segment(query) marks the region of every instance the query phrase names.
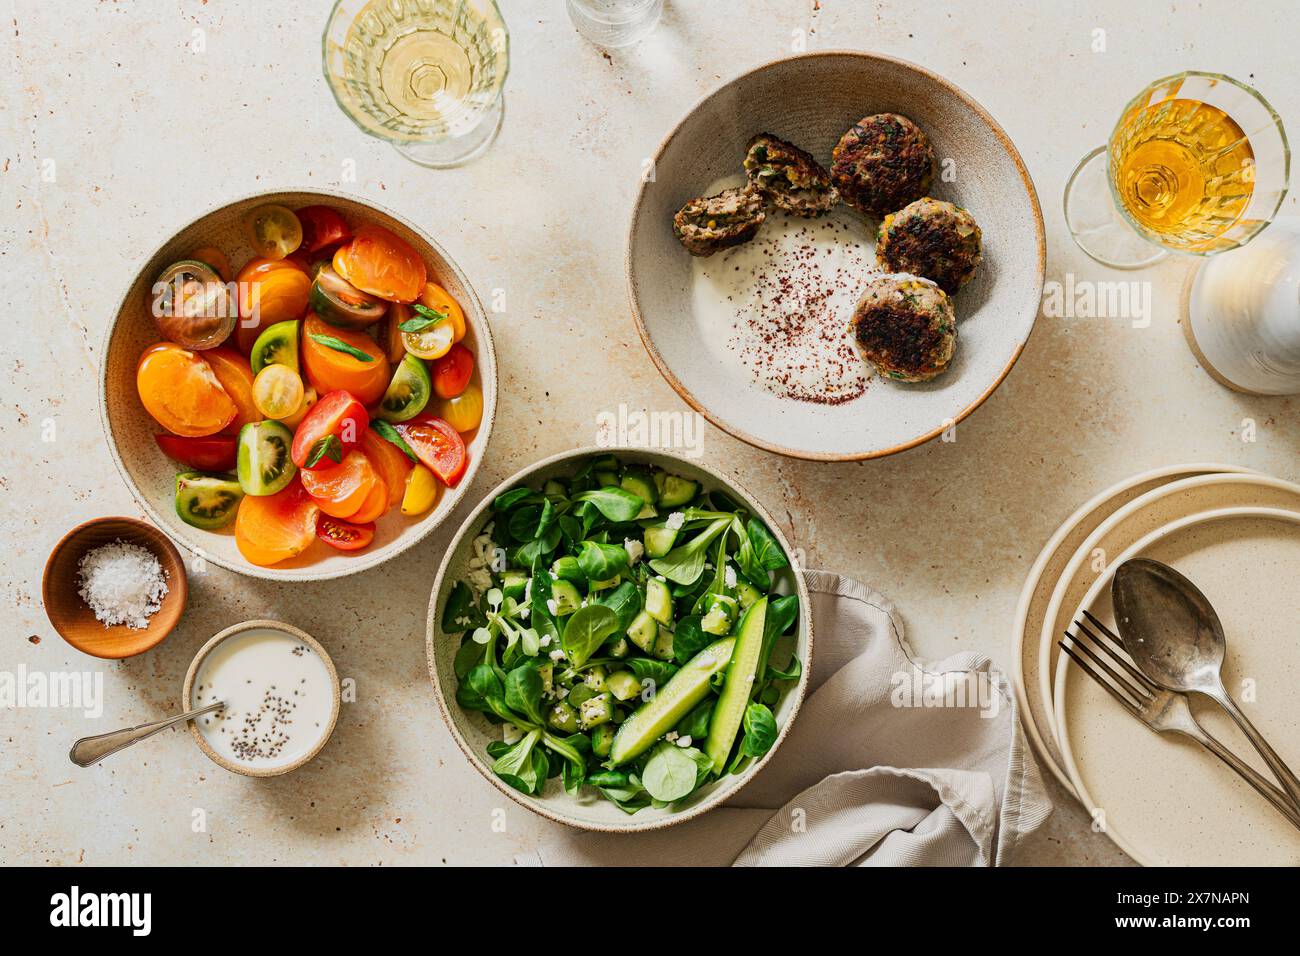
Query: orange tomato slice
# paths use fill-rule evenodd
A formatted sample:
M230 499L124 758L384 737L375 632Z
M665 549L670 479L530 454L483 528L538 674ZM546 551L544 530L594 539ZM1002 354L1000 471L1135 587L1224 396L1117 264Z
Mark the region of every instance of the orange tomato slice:
M382 478L376 478L369 494L361 506L355 513L348 517L349 521L355 524L365 524L377 520L389 511L389 494L387 486Z
M227 345L203 351L201 355L236 406L238 413L227 429L237 431L245 424L261 421L262 417L253 400L253 386L254 378L248 359Z
M238 348L246 354L250 352L260 332L270 325L282 321L300 318L307 309L311 280L304 268L292 259L275 260L262 258L253 258L241 269L237 277L240 319L236 328L235 340Z
M427 273L426 265L413 247L390 231L374 224L366 224L357 229L352 239L339 248L333 259L334 270L356 288L389 301L409 303L415 300L425 288Z
M316 501L322 511L335 517L348 518L360 509L379 479L367 456L363 452L353 449L346 454L341 463L327 468L305 469L298 472L304 488Z
M210 367L199 355L172 343L162 342L149 347L142 354L137 369L137 388L142 403L151 416L168 431L186 437L201 437L218 433L234 420L239 410Z
M371 428L367 428L363 433L360 445L362 451L367 455L379 476L386 486L388 494L387 508L396 507L402 501L407 475L415 465L403 452L390 442L384 439Z
M454 332L453 337L453 342L460 342L466 334L466 321L463 310L446 289L437 283L429 282L425 287L419 298L420 303L433 310L447 314Z
M372 405L382 397L388 386L391 376L390 364L383 350L364 332L343 329L327 324L313 313L308 313L304 322L300 356L309 382L321 395L344 389L364 405ZM371 361L364 361L324 343L322 339L339 341L370 356Z
M299 481L294 480L282 490L270 496L244 496L236 516L235 533L237 547L246 560L260 566L270 566L300 555L315 540L317 519L320 511L317 503L306 493Z

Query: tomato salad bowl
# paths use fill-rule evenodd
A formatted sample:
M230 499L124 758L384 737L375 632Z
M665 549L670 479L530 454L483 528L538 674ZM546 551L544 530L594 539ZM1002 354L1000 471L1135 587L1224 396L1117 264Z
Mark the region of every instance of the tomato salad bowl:
M692 819L732 797L757 774L786 739L806 691L812 666L813 634L808 588L793 558L795 554L766 509L734 481L700 463L658 450L592 448L568 451L540 461L518 472L491 491L462 525L444 555L431 594L426 629L426 648L429 671L440 713L468 762L507 798L550 820L587 831L618 833L656 830ZM681 800L653 802L642 800L638 809L613 801L607 783L596 780L599 757L606 756L623 770L642 774L646 790L654 791L648 779L651 770L618 760L619 740L644 713L664 700L675 700L674 685L678 678L669 676L661 689L649 697L637 695L638 699L649 702L641 706L633 696L614 689L615 678L627 676L619 670L631 660L610 662L609 688L620 703L617 707L632 711L626 718L615 715L612 720L624 720L614 737L612 750L599 749L593 735L586 774L580 785L571 787L568 772L537 772L532 787L519 786L525 770L503 772L501 751L510 741L512 727L517 738L523 728L494 718L473 700L478 688L473 674L462 680L467 648L477 660L476 642L489 636L484 629L468 634L464 607L465 595L488 586L480 580L475 584L475 575L484 573L484 561L490 561L494 573L498 565L513 566L519 563L508 548L494 552L505 561L489 557L502 525L510 525L512 540L518 540L515 517L524 518L531 502L541 495L553 503L578 488L577 481L591 479L593 466L602 487L601 492L587 492L566 499L570 502L609 492L602 486L616 483L613 476L598 469L619 468L624 476L623 488L638 488L634 474L689 486L690 494L672 501L661 485L657 499L653 490L642 491L637 506L652 504L653 517L640 511L636 522L613 525L610 540L615 544L627 533L635 537L643 527L647 539L644 553L635 545L632 569L624 565L620 583L591 580L583 608L591 612L593 604L609 603L620 589L637 590L630 583L638 579L646 596L656 586L666 591L663 566L652 561L652 555L675 553L652 547L650 534L662 527L683 529L681 534L689 536L694 507L705 501L746 516L746 522L760 524L769 529L771 549L782 556L766 566L774 569L764 597L754 599L749 611L783 602L798 608L787 624L774 629L780 636L772 647L771 663L787 658L779 695L758 697L770 704L771 733L762 751L719 774L709 774L687 788L690 792ZM627 653L611 648L629 641L611 631L605 646L585 665L556 651L550 637L542 637L540 650L528 650L526 634L490 663L493 669L537 668L551 673L556 691L545 699L562 698L558 704L543 703L549 713L541 740L574 733L575 728L560 729L554 718L565 702L562 669L574 666L588 675L605 667L587 669L605 654L620 658ZM710 707L715 717L723 708L735 663L742 657L741 644L745 639L747 613L729 627L709 628L709 613L702 624L711 636L726 632L735 636L725 681L717 670L710 679L724 682L715 705L706 694L703 700L685 705ZM581 613L560 605L562 581L553 569L551 585L540 596L552 595L540 605L536 591L532 598L534 614L527 616L534 628L542 627L537 618L546 606L555 615L569 614L558 645L570 648L569 635ZM733 637L726 637L698 652L660 654L657 640L653 652L663 661L692 659L675 670L678 675L686 674L720 645L732 644ZM720 590L726 576L726 590L731 590L736 568L728 557L726 575L711 563L704 577L712 577ZM692 742L680 728L664 736L656 749L687 748ZM504 680L506 691L505 706L522 713L514 695L516 673L512 669ZM501 608L501 593L489 588L481 594L480 606ZM752 677L740 682L745 700L761 688ZM667 635L670 642L683 637L687 618L674 622L675 632ZM744 750L742 736L748 732L748 710L745 728L736 731L736 755ZM610 694L603 693L581 705L585 730L588 707ZM635 619L658 614L648 599ZM509 584L501 584L506 589L505 608L509 614L514 605ZM540 567L549 567L556 552L548 552L540 565L534 565L534 576ZM637 623L628 628L627 637L635 643ZM533 658L510 655L522 645L522 655L538 654ZM615 725L602 722L595 731L606 731ZM532 580L521 600L528 605ZM706 643L718 638L696 634ZM504 576L523 577L519 573L506 570ZM539 755L545 748L539 743L532 752ZM593 535L593 539L605 540L606 532ZM557 559L555 569L564 561L574 562L572 558ZM728 536L724 534L712 543L721 544ZM664 640L664 628L658 629L658 640ZM566 737L571 745L581 734ZM649 736L657 736L664 727L658 727ZM530 510L547 512L551 509L534 507ZM488 666L473 668L474 672L488 670ZM527 746L527 738L514 746ZM474 688L466 697L467 683ZM540 731L535 729L528 737L536 737ZM658 585L649 579L657 574ZM708 738L712 744L712 721ZM485 650L493 643L480 643ZM503 576L493 573L493 582ZM576 702L575 693L566 698ZM672 615L659 615L660 621ZM759 631L765 627L760 618Z
M220 567L267 580L324 580L367 570L405 551L440 525L469 487L485 452L496 410L496 357L484 309L464 273L424 229L370 202L321 189L254 194L210 209L170 237L143 265L125 294L106 334L100 385L100 412L110 454L133 496L154 522L183 547Z

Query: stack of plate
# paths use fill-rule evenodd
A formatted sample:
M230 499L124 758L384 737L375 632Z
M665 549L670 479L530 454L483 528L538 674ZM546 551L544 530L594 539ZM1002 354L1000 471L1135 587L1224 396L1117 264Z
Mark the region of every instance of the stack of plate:
M1085 609L1114 628L1109 586L1114 567L1140 554L1175 566L1201 589L1218 611L1228 638L1224 682L1259 729L1293 768L1300 762L1300 485L1223 464L1187 464L1139 474L1102 492L1081 506L1051 537L1033 565L1019 601L1013 636L1016 685L1025 726L1040 760L1123 851L1141 863L1153 865L1300 865L1300 833L1233 772L1192 741L1149 731L1060 652L1056 642ZM1200 724L1267 776L1269 772L1227 717L1206 701L1192 701Z

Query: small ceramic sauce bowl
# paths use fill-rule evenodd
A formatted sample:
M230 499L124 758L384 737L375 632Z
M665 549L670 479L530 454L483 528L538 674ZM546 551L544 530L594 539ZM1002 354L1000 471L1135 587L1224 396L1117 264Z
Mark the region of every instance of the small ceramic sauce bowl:
M188 583L184 563L178 550L162 531L143 521L127 517L103 517L86 522L72 529L57 543L46 562L42 580L42 599L50 624L71 646L86 654L105 659L122 659L142 653L156 646L172 631L185 609L188 595ZM91 550L118 540L143 547L156 556L167 576L167 592L158 611L149 617L146 628L135 629L124 624L105 626L80 596L80 560Z
M188 668L183 687L181 706L183 710L198 708L210 702L211 688L200 685L196 695L196 684L205 663L227 641L252 636L252 632L265 631L288 639L287 643L298 642L323 665L323 680L328 682L329 705L327 717L323 711L319 722L319 738L300 754L284 761L243 761L218 751L200 729L199 722L213 719L212 714L189 721L189 729L201 751L212 761L228 771L251 777L270 777L285 774L306 764L315 758L331 737L338 717L341 699L338 677L330 656L316 640L305 632L284 622L268 620L251 620L231 626L213 636L198 652ZM261 712L289 710L301 719L310 719L310 715L296 715L298 689L287 674L288 680L277 689L276 684L268 684L264 690L255 689L253 694L265 694ZM256 739L261 740L264 734L275 734L275 719L272 714L270 728L259 723ZM236 735L249 711L247 707L236 714L237 720L229 729ZM258 649L240 647L231 654L227 661L243 653L258 654ZM272 691L279 702L271 705ZM272 674L262 674L267 679L278 679ZM226 694L225 690L217 689L218 697ZM294 649L295 656L303 656Z

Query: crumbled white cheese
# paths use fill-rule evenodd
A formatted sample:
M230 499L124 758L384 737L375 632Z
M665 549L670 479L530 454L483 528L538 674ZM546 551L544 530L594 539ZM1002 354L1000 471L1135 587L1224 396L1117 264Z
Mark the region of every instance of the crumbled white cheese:
M625 539L623 546L628 555L630 564L634 565L640 560L644 553L644 547L642 542L634 539Z
M566 687L560 686L555 690L555 695L559 700L563 700L570 694L570 689Z
M685 522L685 513L677 511L670 514L665 522L665 527L675 531L681 529Z
M693 739L690 735L684 735L679 737L674 741L677 746L685 748L691 746Z
M548 634L541 637L539 643L540 647L546 647L550 644L552 639L551 635Z
M503 741L508 744L514 744L524 737L522 731L514 724L510 722L504 722L502 726Z
M79 560L79 595L105 627L124 624L133 629L142 629L148 626L149 618L160 609L162 600L168 592L167 575L154 553L142 546L119 540L93 548Z
M491 539L492 523L489 523L472 542L472 553L467 563L467 574L465 580L478 597L492 587L491 569L495 556L495 546Z
M557 648L549 652L549 658L554 662L558 662L567 659L564 650Z
M725 586L728 588L735 588L737 583L737 574L735 568L730 565L727 565L724 572Z
M678 732L674 730L669 732L664 735L664 739L670 742L676 741L679 735Z
M553 598L546 600L546 605L548 610L552 615L556 615L558 607L557 601Z

